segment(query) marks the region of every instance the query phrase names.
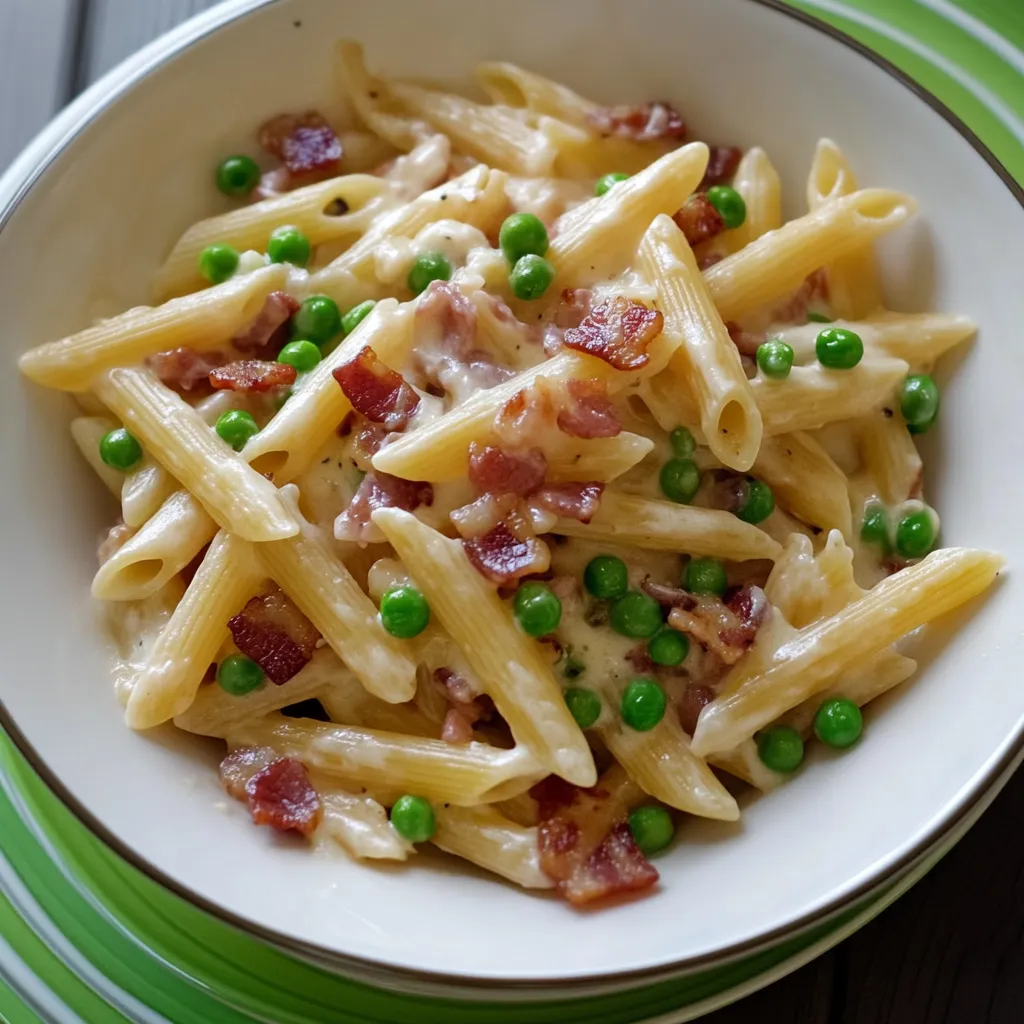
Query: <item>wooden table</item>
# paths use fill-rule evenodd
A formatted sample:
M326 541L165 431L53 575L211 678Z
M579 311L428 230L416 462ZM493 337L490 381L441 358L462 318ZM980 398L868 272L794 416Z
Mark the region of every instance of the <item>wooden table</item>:
M1012 781L971 833L925 880L860 932L814 962L767 989L704 1019L710 1024L1023 1024L1024 1010L1024 817L1016 812L1024 806L1024 772ZM149 40L214 2L210 0L0 0L0 171L42 125L85 86Z

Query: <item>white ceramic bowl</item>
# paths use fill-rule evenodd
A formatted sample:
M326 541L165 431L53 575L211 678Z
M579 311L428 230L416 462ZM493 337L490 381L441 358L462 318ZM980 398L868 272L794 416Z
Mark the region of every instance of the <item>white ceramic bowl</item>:
M218 787L214 748L169 732L137 736L123 726L89 595L96 537L115 511L66 435L72 402L28 385L12 369L19 352L145 298L147 277L183 228L213 207L209 169L226 152L249 147L254 126L278 110L333 107L331 42L342 34L364 39L372 64L388 72L460 78L480 59L510 59L552 75L603 101L670 98L705 138L766 147L782 173L789 214L799 214L810 155L822 134L840 141L864 182L908 190L920 199L921 216L883 247L889 303L897 308L956 310L978 318L980 335L949 380L940 428L926 438L929 496L942 512L946 542L997 548L1019 565L1022 545L1018 410L1024 375L1017 350L1024 311L1018 264L1024 241L1022 201L966 132L872 59L780 8L751 0L519 3L281 0L227 4L154 45L98 85L35 144L0 184L0 302L7 373L0 376L6 435L0 466L0 550L7 596L0 622L4 723L49 782L95 830L150 873L201 904L284 945L403 986L443 979L459 985L615 985L719 962L824 918L895 877L950 830L1012 759L1021 740L1024 688L1020 684L1024 582L1013 570L983 605L965 610L953 629L935 628L920 679L871 710L865 741L841 758L821 756L771 798L748 799L739 825L687 821L676 849L659 861L663 882L656 896L597 913L575 913L558 900L533 896L440 858L421 857L407 869L374 869L315 855L255 828Z

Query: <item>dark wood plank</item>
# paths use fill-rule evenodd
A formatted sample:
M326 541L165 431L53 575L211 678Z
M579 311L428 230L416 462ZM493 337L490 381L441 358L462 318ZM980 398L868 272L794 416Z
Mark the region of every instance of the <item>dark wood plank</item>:
M833 995L836 980L837 958L835 950L829 952L765 989L701 1019L702 1024L829 1024L832 1011Z

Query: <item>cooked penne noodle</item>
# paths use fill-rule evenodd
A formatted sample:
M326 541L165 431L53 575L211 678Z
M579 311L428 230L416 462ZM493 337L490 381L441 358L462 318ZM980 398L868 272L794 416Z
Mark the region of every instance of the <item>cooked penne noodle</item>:
M560 225L560 231L551 243L547 256L557 270L553 289L584 286L622 271L632 259L644 233L657 215L675 213L698 185L707 166L708 150L704 143L694 142L668 153L640 172L573 213L571 222Z
M495 873L526 888L541 889L553 888L554 882L541 870L537 829L516 824L489 805L474 807L449 806L436 810L437 830L431 841L439 848Z
M837 529L847 538L851 538L852 524L847 477L822 447L808 434L798 431L764 439L751 472L770 486L777 500L804 522L827 530Z
M603 542L629 545L649 550L685 552L698 556L712 556L735 561L776 558L781 550L779 544L757 527L744 522L729 512L642 498L606 490L601 499L600 507L588 524L561 517L551 530L557 534Z
M185 711L193 701L205 674L229 634L227 622L256 591L264 575L249 545L231 534L221 532L215 538L184 595L157 639L131 691L126 710L126 722L132 729L146 729L160 724Z
M328 839L338 843L353 858L371 860L405 860L415 852L415 846L400 836L390 823L385 808L371 796L350 793L338 786L330 786L317 772L314 782L323 810L322 820L316 832L316 839Z
M106 434L117 428L118 424L114 421L104 417L90 416L80 416L71 421L70 428L72 438L84 458L110 492L117 498L121 496L125 475L104 463L99 453L100 442Z
M885 502L895 505L908 499L919 487L923 472L923 465L914 441L901 417L891 409L886 411L875 411L861 421L857 428L857 439L864 467Z
M829 289L829 300L838 318L855 319L866 316L882 305L882 296L873 244L869 242L863 247L833 261L826 267ZM831 200L846 196L857 191L858 187L855 177L845 156L837 145L829 139L821 139L817 146L807 184L807 201L809 210L814 211Z
M80 392L89 389L98 373L115 367L135 364L158 352L183 347L204 351L220 347L257 316L269 292L285 287L287 272L285 265L273 265L234 278L200 292L153 307L136 307L71 336L30 350L19 359L19 369L36 383L63 390Z
M761 375L750 382L763 420L765 435L770 436L815 429L828 423L864 416L891 400L897 386L906 377L909 367L903 360L875 356L865 358L850 370L831 370L818 364L794 366L788 377L781 381L770 380Z
M302 516L298 507L298 489L289 484L281 493L286 509L300 526L296 536L259 545L257 553L267 572L317 628L327 643L360 680L367 691L392 704L410 700L416 690L415 664L399 641L390 636L381 625L376 608L338 557L319 538L315 530Z
M474 74L481 87L493 103L515 108L523 107L537 114L547 115L581 127L588 125L588 120L598 109L596 105L562 84L508 62L485 62L477 65Z
M97 393L145 445L148 451L200 501L222 528L232 530L245 540L266 541L292 536L298 532L298 525L286 509L275 486L249 466L243 457L235 453L212 431L195 410L159 381L151 371L139 369L116 369L107 372L96 384Z
M170 495L178 490L179 484L162 466L146 455L139 465L125 474L121 491L122 516L127 526L140 527L151 518Z
M762 435L761 419L750 384L744 372L738 351L716 309L686 238L669 216L661 215L655 219L640 243L640 263L650 280L656 284L660 304L665 317L665 332L678 337L680 344L671 361L668 373L682 377L687 391L693 396L698 406L702 431L713 453L725 466L742 471L749 469L757 454Z
M597 438L566 444L559 442L552 451L547 452L549 477L553 480L564 481L612 481L637 464L654 449L654 443L649 438L625 431L612 438Z
M475 742L459 746L442 741L271 714L259 719L250 720L232 731L227 738L230 746L271 746L283 756L296 758L311 767L353 783L419 795L431 801L466 806L494 802L528 789L547 773L524 748L506 750Z
M625 727L617 719L599 728L602 738L611 752L627 773L645 792L669 806L698 816L730 821L739 819L739 809L735 801L703 760L692 752L689 739L683 731L675 714L667 714L652 730L641 732Z
M744 199L746 207L746 216L742 225L725 233L723 238L729 251L734 253L763 235L782 227L781 186L779 175L764 150L759 147L753 147L744 154L739 163L732 185Z
M702 711L693 740L694 751L702 756L732 748L824 687L847 665L855 664L882 651L905 634L978 596L992 583L1004 561L998 555L961 548L935 550L922 561L891 576L837 614L805 627L774 653L765 671L751 676L749 662L741 662L726 679L718 697Z
M240 252L251 250L265 253L272 231L284 225L294 226L306 236L312 246L358 237L365 232L372 219L394 202L388 182L380 177L364 174L349 174L300 188L196 223L177 242L153 281L158 301L200 290L209 284L198 270L199 258L205 247L215 243L229 244Z
M109 601L142 600L158 592L167 582L184 569L213 538L217 531L217 525L197 500L186 491L178 491L171 495L147 522L99 568L92 584L92 596Z
M815 270L859 248L904 223L916 211L916 203L909 196L889 190L868 189L823 204L820 208L761 237L740 251L713 265L703 273L722 320L734 320L794 290Z
M763 792L770 792L785 781L786 775L767 768L759 756L755 742L751 738L732 750L711 755L707 758L707 763L734 776Z
M535 641L517 629L492 584L479 574L466 555L460 542L448 539L417 520L414 516L396 509L380 509L373 514L373 522L380 527L425 595L439 622L458 645L516 738L546 769L578 785L592 785L596 779L595 765L583 734L570 715L550 667Z

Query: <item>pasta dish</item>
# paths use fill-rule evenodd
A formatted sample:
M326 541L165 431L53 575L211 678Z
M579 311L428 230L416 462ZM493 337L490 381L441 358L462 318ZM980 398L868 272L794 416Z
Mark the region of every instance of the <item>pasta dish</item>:
M26 352L19 367L32 382L74 394L73 441L120 504L120 518L102 540L92 594L106 603L119 655L114 679L129 728L173 727L221 741L223 786L265 831L366 860L408 860L427 842L529 889L553 889L576 906L656 886L655 858L690 816L737 820L739 787L771 790L800 768L809 743L842 750L870 743L861 708L915 673L900 639L987 590L1003 564L995 553L938 545L939 517L927 503L916 440L940 415L934 362L975 333L965 316L887 310L872 245L916 213L913 198L885 188L859 188L844 152L823 138L810 161L805 214L783 221L780 179L765 150L693 141L680 112L666 101L604 107L549 79L503 62L477 68L478 97L369 73L359 44L343 40L336 51L345 91L336 110L281 113L262 124L252 155L227 156L210 176L210 216L185 230L154 277L152 302Z

